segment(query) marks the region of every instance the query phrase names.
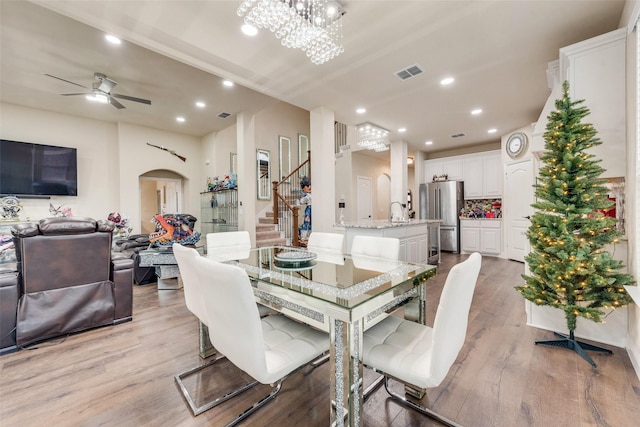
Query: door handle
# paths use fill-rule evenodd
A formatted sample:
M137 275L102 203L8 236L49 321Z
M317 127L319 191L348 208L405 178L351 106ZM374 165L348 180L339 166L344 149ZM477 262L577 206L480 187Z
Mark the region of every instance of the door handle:
M527 215L528 216L524 216L523 218L529 220L531 219L531 216Z

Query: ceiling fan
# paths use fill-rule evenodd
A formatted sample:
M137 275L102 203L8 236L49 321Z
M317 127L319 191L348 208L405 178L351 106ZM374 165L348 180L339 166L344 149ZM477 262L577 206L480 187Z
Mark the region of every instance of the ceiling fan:
M105 74L96 72L94 75L94 81L91 89L80 84L46 73L44 75L81 87L90 91L91 92L75 93L65 93L60 95L67 96L75 96L80 95L93 96L94 100L105 103L109 103L118 109L123 109L126 107L115 99L116 98L151 105L151 101L146 99L134 97L126 95L110 93L111 91L117 84L117 82L108 78Z

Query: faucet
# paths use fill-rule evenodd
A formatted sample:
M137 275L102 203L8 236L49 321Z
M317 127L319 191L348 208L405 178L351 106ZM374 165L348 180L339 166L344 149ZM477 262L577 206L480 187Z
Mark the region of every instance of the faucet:
M392 206L395 204L397 204L401 206L401 211L402 215L401 220L404 220L404 205L397 201L393 201L395 202L391 202L389 208L389 221L392 222L393 222L393 217Z

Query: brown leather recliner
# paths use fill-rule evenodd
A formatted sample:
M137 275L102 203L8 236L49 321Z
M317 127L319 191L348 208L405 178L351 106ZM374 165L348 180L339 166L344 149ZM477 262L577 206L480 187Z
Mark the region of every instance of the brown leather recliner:
M111 246L114 224L109 221L78 217L59 218L45 218L38 223L18 224L12 230L18 265L19 295L16 324L16 342L19 347L50 338L96 327L124 322L132 319L133 262L129 259L111 259Z

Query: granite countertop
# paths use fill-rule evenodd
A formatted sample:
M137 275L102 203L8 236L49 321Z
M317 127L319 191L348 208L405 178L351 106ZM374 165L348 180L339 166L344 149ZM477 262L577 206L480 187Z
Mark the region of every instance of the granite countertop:
M402 227L418 225L425 224L439 224L443 221L439 220L417 219L413 219L408 221L402 222L391 222L386 219L382 220L366 220L345 222L344 224L336 224L336 227L353 228L381 229L385 228Z

